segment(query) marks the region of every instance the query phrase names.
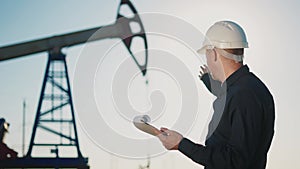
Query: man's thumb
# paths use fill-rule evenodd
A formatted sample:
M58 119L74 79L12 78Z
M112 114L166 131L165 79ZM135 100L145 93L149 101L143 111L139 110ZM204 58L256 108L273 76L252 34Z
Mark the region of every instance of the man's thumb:
M162 127L160 129L161 132L164 132L170 129L163 127Z

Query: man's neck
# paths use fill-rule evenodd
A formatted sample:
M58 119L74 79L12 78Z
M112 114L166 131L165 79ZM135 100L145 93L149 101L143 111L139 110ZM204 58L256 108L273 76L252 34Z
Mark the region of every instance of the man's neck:
M222 85L226 80L226 79L239 69L239 68L243 66L243 64L239 63L232 63L234 64L224 65L224 76L221 82L222 82Z

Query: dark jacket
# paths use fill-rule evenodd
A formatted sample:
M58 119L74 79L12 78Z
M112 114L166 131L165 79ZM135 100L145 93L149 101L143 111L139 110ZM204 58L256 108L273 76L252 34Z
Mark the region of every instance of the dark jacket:
M208 133L206 140L205 145L196 144L186 138L181 141L179 145L179 151L181 152L197 163L201 164L207 169L265 169L267 159L267 155L274 133L274 125L275 113L273 97L265 85L253 73L249 72L248 66L244 65L226 79L225 83L221 85L221 83L211 79L209 75L205 74L202 79L207 88L217 97L213 104L214 113L211 121L210 121Z
M12 149L8 147L5 143L1 142L0 143L0 162L1 164L1 160L9 159L13 159L18 157L17 156L18 153Z

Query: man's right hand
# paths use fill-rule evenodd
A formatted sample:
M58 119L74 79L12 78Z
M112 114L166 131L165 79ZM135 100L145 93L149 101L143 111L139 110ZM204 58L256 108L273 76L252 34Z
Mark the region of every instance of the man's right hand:
M207 65L201 65L200 68L199 73L198 77L199 75L200 81L203 76L204 75L207 73L209 73L209 69L208 69Z

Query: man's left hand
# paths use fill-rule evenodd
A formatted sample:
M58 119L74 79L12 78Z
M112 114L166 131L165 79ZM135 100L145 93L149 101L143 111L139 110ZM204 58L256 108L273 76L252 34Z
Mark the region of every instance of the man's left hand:
M167 129L168 128L162 128L160 129L162 133L158 135L158 137L166 149L171 150L178 150L179 143L180 143L183 138L183 136L179 133L175 131Z

